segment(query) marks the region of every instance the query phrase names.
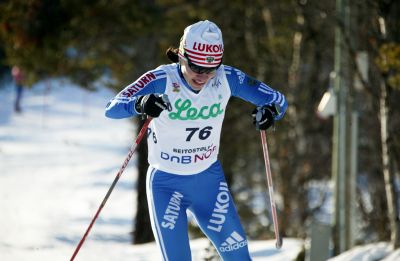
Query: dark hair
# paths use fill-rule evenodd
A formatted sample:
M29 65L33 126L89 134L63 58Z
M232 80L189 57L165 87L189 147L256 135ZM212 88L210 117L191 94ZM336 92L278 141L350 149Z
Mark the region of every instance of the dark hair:
M179 52L178 48L170 47L169 47L166 52L167 57L173 62L175 63L179 62L179 58L178 53Z

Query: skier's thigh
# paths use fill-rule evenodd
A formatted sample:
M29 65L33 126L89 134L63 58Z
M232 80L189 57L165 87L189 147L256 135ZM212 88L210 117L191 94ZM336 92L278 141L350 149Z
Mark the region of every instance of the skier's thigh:
M247 260L251 260L248 249L246 237L233 201L225 183L220 183L217 189L208 189L208 196L204 196L208 200L199 201L192 205L190 209L193 213L201 229L213 243L223 260L239 260L243 261ZM212 198L208 198L210 194L213 194Z
M147 194L153 233L160 248L162 254L163 260L175 260L190 261L191 257L188 233L187 215L186 214L187 205L184 201L183 192L177 189L161 186L156 177L148 182L148 189ZM164 179L162 183L166 183Z

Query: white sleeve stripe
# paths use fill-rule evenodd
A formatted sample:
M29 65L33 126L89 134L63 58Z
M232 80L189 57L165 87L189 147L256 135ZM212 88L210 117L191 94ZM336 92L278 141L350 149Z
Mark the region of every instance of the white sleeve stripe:
M270 91L262 89L263 88L258 88L258 90L264 93L269 95L274 94L276 93L271 91Z
M166 77L166 73L163 71L158 71L154 73L157 77L157 79L160 78L165 78Z
M277 93L274 93L273 96L273 98L271 103L275 103L275 101L276 101L278 97Z
M166 74L166 72L162 69L156 69L150 72L154 72L152 73L157 74L161 73L162 75L162 73Z
M260 88L262 88L267 89L265 90L276 91L274 90L267 85L263 83L260 84Z
M270 88L265 85L263 85L261 84L258 89L261 91L264 91L264 93L269 93L271 94L277 92L275 91L274 90Z
M112 101L114 102L117 101L118 103L127 104L132 100L120 100L116 98Z
M278 94L278 98L276 102L277 104L278 102L278 104L282 101L283 97L281 94Z
M132 99L121 97L116 97L112 100L117 100L123 102L125 101L128 102Z

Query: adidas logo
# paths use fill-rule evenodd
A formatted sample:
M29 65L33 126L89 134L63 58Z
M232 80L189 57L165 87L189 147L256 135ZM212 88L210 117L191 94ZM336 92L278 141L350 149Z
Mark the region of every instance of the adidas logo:
M228 252L236 250L247 245L247 240L246 240L239 234L235 231L233 232L232 232L230 236L223 242L219 248L220 251L223 252Z

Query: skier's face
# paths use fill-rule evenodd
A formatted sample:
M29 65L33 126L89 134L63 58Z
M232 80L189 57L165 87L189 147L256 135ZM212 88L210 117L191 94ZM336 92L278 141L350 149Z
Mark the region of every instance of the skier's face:
M197 72L191 69L191 68L186 60L182 59L181 60L181 70L183 75L185 79L192 88L196 90L201 90L209 80L215 76L216 72L216 70L209 70L205 72L204 72L197 70Z

